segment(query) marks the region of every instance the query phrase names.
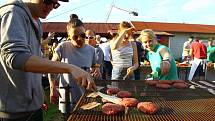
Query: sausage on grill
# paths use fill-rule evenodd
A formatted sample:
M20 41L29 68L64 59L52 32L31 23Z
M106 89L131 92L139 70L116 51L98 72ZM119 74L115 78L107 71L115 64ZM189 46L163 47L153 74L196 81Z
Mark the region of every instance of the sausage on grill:
M151 102L140 102L139 104L138 102L137 108L141 111L147 114L153 114L157 112L158 108L158 107L155 103Z
M126 107L136 107L139 101L137 99L133 98L123 98L121 102L119 103L122 105Z
M132 97L132 94L130 92L126 91L120 91L117 93L117 97L124 98L128 98Z
M118 114L116 113L123 112L125 109L125 107L121 105L117 104L109 103L107 103L102 106L102 111L104 114L111 115Z

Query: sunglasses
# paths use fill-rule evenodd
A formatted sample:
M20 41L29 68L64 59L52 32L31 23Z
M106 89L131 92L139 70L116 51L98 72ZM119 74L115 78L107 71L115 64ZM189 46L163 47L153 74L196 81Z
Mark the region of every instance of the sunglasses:
M77 40L80 36L82 39L86 37L85 33L80 33L82 34L74 35L73 35L72 39L75 40Z
M91 37L85 37L85 39L94 39L96 37L93 36L89 36Z
M43 0L43 3L47 5L51 5L52 4L54 9L56 9L61 5L57 2L55 2L51 0Z

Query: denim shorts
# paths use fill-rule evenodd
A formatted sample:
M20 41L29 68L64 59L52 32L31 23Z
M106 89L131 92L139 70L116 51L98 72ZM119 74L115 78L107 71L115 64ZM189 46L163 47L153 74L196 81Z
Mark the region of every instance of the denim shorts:
M127 71L128 67L113 67L112 71L112 75L111 80L122 80L125 75L127 74ZM134 80L134 75L130 75L132 76L129 76L128 80Z

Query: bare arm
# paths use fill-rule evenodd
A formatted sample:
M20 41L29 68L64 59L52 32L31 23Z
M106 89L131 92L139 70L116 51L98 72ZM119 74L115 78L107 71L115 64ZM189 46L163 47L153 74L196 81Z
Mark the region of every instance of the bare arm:
M169 70L171 66L171 63L170 63L172 60L171 56L169 52L166 48L162 48L160 51L160 55L162 56L163 61L162 61L160 66L161 68L161 74L165 75L169 73Z
M193 49L191 47L190 52L191 59L192 61L194 57L193 56Z
M132 42L133 52L133 66L132 66L135 71L139 66L138 59L138 57L137 48L136 43Z
M112 39L110 42L110 46L111 50L114 50L118 48L119 46L119 45L124 38L125 34L134 30L133 26L132 28L130 28L123 30L120 34L119 32L119 36L115 39Z
M52 88L53 89L55 86L56 81L55 83L56 80L56 74L52 73L49 73L48 75L50 87L50 92ZM52 61L60 61L60 60L59 56L55 53L54 52L52 59Z
M45 45L49 43L50 40L54 37L55 33L56 32L52 32L51 35L46 38L47 39L42 40L41 45Z
M27 61L24 67L24 70L28 72L41 73L71 73L79 86L85 87L90 90L96 90L96 87L94 82L89 73L86 72L80 68L76 66L71 64L61 63L62 62L53 61L46 59L41 58L37 56L32 55Z
M138 59L137 48L136 43L132 42L133 54L133 60L132 58L133 62L133 65L127 69L127 74L129 74L129 75L133 73L133 71L137 69L139 66Z
M24 70L28 72L41 73L70 73L74 71L77 67L76 67L73 65L68 64L59 62L53 61L46 59L44 59L34 55L32 55L27 61L24 67Z
M162 56L163 60L169 59L171 61L172 60L171 56L169 52L166 48L162 48L160 51L160 55Z

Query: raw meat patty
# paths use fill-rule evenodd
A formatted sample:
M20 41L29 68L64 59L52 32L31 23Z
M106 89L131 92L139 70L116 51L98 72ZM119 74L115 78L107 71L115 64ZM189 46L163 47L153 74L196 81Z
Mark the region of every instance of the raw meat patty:
M185 83L174 83L173 86L174 88L181 89L188 88L188 85Z
M157 82L156 87L162 89L167 89L171 88L171 85L169 84L162 84L158 83Z
M137 99L133 98L123 98L121 102L119 103L122 105L126 107L136 107L139 101Z
M126 91L120 91L117 93L117 97L124 98L128 98L132 97L132 94L130 92Z
M117 104L109 103L107 103L102 106L102 111L104 114L111 115L118 114L116 113L123 112L125 109L125 107L121 105Z
M158 82L157 80L146 80L146 82L145 83L151 86L155 86Z
M138 102L137 108L141 111L147 114L153 114L157 112L158 108L158 107L155 103L151 102L140 102L139 104Z
M110 87L112 88L108 88L106 91L107 94L110 95L117 94L120 90L121 89L114 87Z

